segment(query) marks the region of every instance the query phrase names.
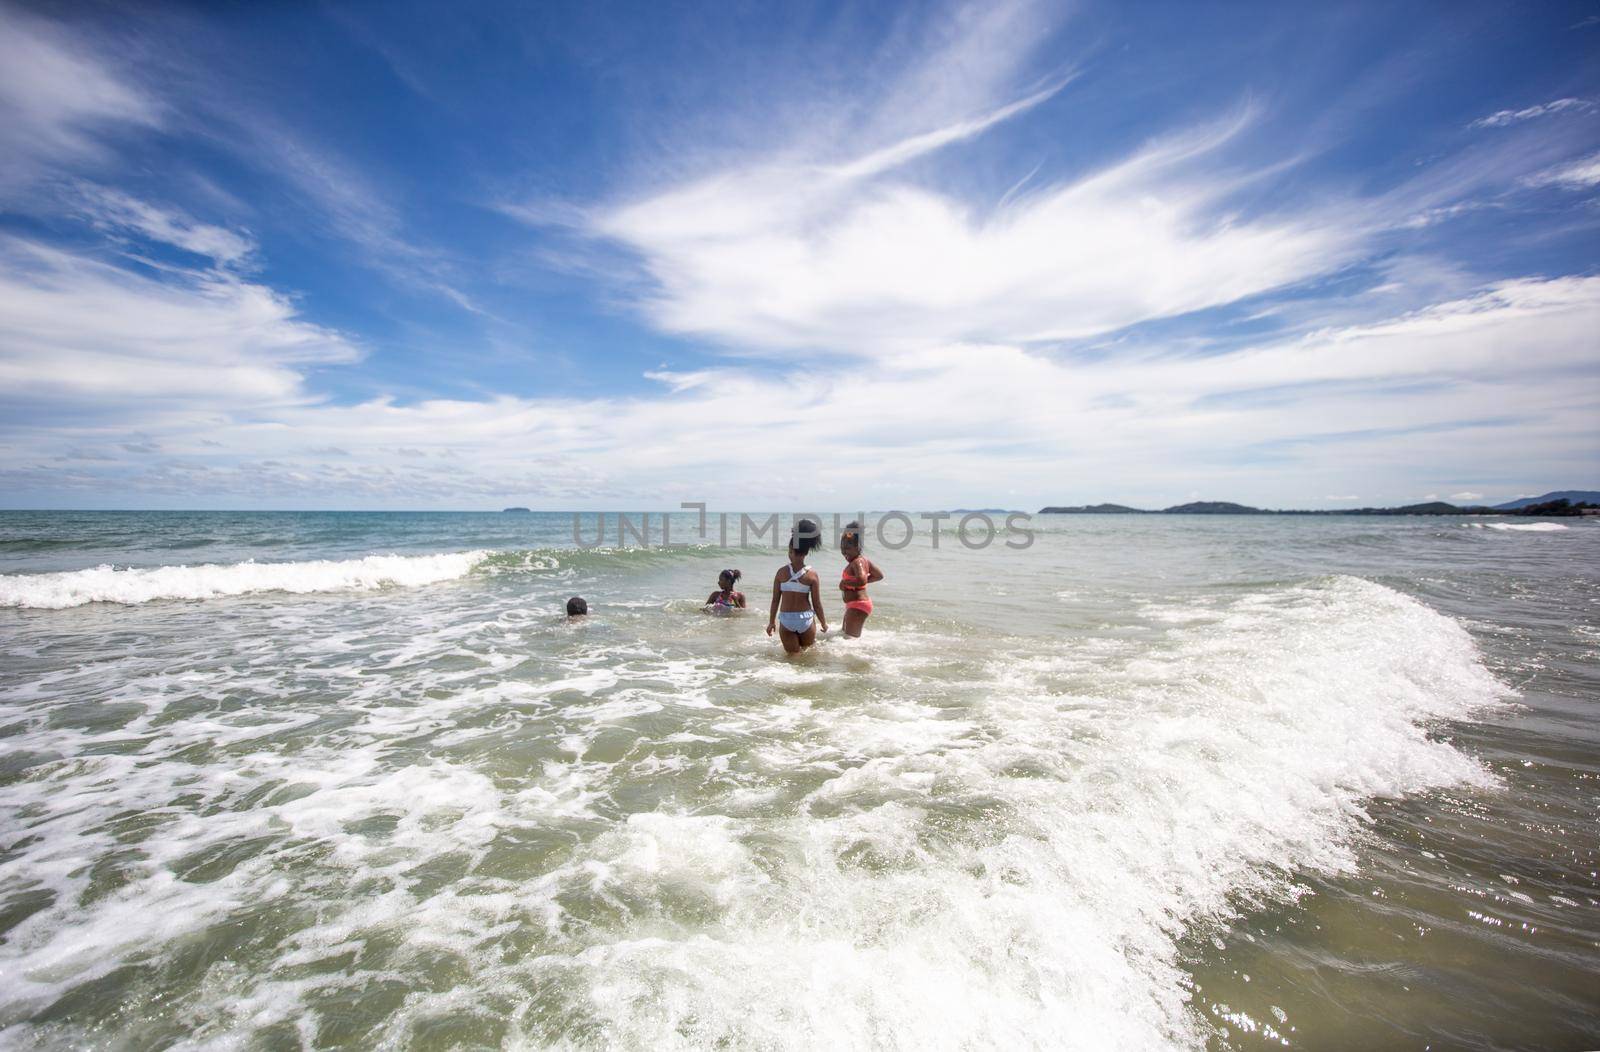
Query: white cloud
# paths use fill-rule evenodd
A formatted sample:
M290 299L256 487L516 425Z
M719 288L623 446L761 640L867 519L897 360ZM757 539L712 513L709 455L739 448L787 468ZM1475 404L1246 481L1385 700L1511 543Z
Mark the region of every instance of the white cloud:
M392 188L374 185L367 176L285 128L273 115L251 104L229 78L199 66L186 66L187 58L175 50L163 57L169 66L183 68L190 81L187 95L170 103L134 79L128 62L95 36L88 19L69 25L25 13L0 2L0 193L17 190L47 172L82 172L110 158L117 131L163 127L170 131L196 131L217 138L270 177L285 181L322 214L321 228L351 243L367 265L404 285L438 295L473 313L485 313L460 287L459 275L445 254L410 240L404 232L404 209L395 205ZM126 197L115 190L79 183L91 219L103 226L119 226L225 263L241 263L253 246L237 233Z
M1471 213L1494 207L1493 202L1479 201L1462 201L1450 205L1434 208L1426 209L1411 216L1400 223L1402 227L1408 229L1420 229L1435 225Z
M874 54L861 82L867 93L852 92L854 105L863 97L878 100L878 105L869 111L864 128L867 138L882 141L898 139L907 128L915 133L945 126L993 108L1001 100L1033 92L1016 90L1020 73L1049 42L1062 20L1072 11L1071 5L1044 3L1033 0L995 0L989 3L956 2L932 18L924 12L907 12L902 21L919 28L898 34L909 44L905 50Z
M621 246L640 260L650 287L626 291L658 329L710 339L735 354L769 354L800 349L879 355L952 342L1031 344L1090 336L1141 322L1226 304L1328 272L1353 259L1386 220L1329 208L1292 218L1240 216L1231 201L1253 177L1223 170L1223 149L1254 121L1255 110L1153 143L1065 180L1020 180L1005 194L959 193L942 179L965 168L952 154L969 157L1008 124L1036 119L1044 136L1074 134L1058 106L1069 98L1072 72L1061 68L1026 76L1035 52L1050 35L1050 12L1037 4L967 5L911 34L920 47L871 63L849 108L821 103L801 120L773 120L774 130L747 136L763 145L714 156L689 179L659 176L643 190L586 210L540 200L502 206L504 212L545 228L555 223Z
M1317 334L1307 339L1202 358L1146 357L1085 363L1057 360L1001 345L956 345L890 358L833 374L714 370L655 398L578 402L513 400L297 410L304 427L349 413L335 432L379 442L422 433L472 448L480 462L486 447L537 448L551 455L580 459L614 484L646 495L666 480L712 486L720 475L734 475L766 492L792 490L792 482L760 482L778 451L815 449L831 437L825 485L860 496L882 485L884 463L915 463L930 496L951 487L993 486L1000 474L1027 482L1033 473L1057 479L1082 466L1103 479L1125 473L1210 471L1265 443L1328 440L1357 476L1371 473L1361 457L1391 445L1383 431L1415 430L1414 445L1438 445L1442 464L1481 454L1493 442L1520 456L1539 442L1543 428L1519 421L1475 439L1474 421L1539 412L1553 429L1572 426L1600 400L1592 378L1553 396L1548 375L1591 366L1591 332L1600 325L1600 278L1508 283L1475 296L1376 324ZM1328 453L1302 444L1303 459L1320 463ZM707 420L717 421L715 443L702 442Z
M842 122L824 113L759 150L719 160L693 178L660 184L604 207L580 211L536 203L504 209L534 222L572 225L630 250L642 264L649 286L626 291L655 327L671 333L706 338L739 355L807 350L881 355L952 342L1034 345L1093 336L1140 323L1227 304L1327 275L1377 250L1394 232L1434 225L1492 204L1492 198L1571 148L1532 130L1478 142L1457 156L1432 163L1386 194L1362 200L1331 192L1296 214L1240 214L1235 203L1242 187L1297 162L1292 156L1230 168L1258 114L1249 108L1231 121L1146 146L1084 175L1029 186L1033 173L996 202L939 179L965 167L951 154L971 155L1005 128L1058 101L1054 118L1071 102L1070 76L1038 91L1015 86L1029 48L1016 48L1017 22L1034 16L1025 5L1012 5L999 17L900 72L878 73L863 97L865 134L824 135ZM1560 98L1542 105L1492 114L1474 125L1498 127L1593 106L1582 98ZM973 86L953 77L937 88L930 71L946 66L977 69ZM1596 176L1577 164L1548 177L1570 186Z
M65 159L81 160L98 154L97 131L120 124L152 127L160 122L161 109L153 99L118 73L92 49L69 37L60 26L0 3L0 152L6 159L0 175L0 187L32 179L44 164Z
M1600 151L1569 163L1551 168L1530 177L1525 181L1530 185L1539 186L1558 186L1566 189L1579 190L1590 188L1600 184Z
M1196 173L1192 166L1229 138L1234 126L1152 146L1121 163L1083 178L1018 196L1001 207L983 210L893 176L901 158L959 140L1002 119L991 116L875 150L854 161L832 166L764 164L729 171L599 214L593 229L639 252L659 289L646 303L653 321L668 331L707 336L743 349L779 349L814 346L881 353L952 340L1028 343L1094 335L1144 321L1228 303L1322 273L1348 259L1360 244L1359 224L1279 220L1242 221L1218 211L1233 182Z
M1206 360L1198 365L1212 376L1229 375L1229 388L1245 389L1314 381L1390 381L1407 377L1498 377L1508 382L1547 370L1594 366L1592 341L1586 335L1600 329L1600 277L1570 277L1548 280L1527 279L1502 282L1470 297L1439 304L1376 323L1314 333L1294 342ZM1179 373L1197 368L1193 362L1172 367Z
M1448 499L1452 502L1466 502L1479 501L1483 499L1483 494L1469 491L1465 491L1459 493L1451 494Z
M964 120L901 140L836 167L822 170L826 178L844 183L885 173L946 146L976 137L988 129L1030 109L1054 95L1066 85L1062 82L974 118Z
M1503 127L1545 116L1571 111L1585 111L1593 108L1594 104L1588 100L1572 97L1564 97L1550 102L1516 110L1507 109L1498 111L1472 122L1468 127L1475 128Z
M292 304L277 292L219 269L139 271L14 237L0 238L0 386L10 396L58 403L66 409L112 410L127 418L159 405L186 404L215 417L229 410L306 401L302 369L310 364L353 361L357 350L337 334L299 319ZM193 228L183 228L176 236L196 235Z
M162 208L115 190L87 184L79 188L81 212L96 226L110 231L130 230L144 237L210 258L218 264L235 265L245 261L255 248L251 239L232 230L199 222L178 209Z
M949 344L818 373L733 366L684 375L660 371L661 392L632 398L510 398L340 405L295 399L293 383L255 395L257 409L222 419L204 410L222 400L212 391L157 419L129 399L129 433L115 439L158 444L156 463L74 466L71 479L129 478L128 486L194 500L278 495L284 501L443 506L505 501L553 506L653 506L736 493L740 505L925 506L1012 489L1042 503L1077 497L1163 504L1188 491L1270 505L1289 476L1324 482L1328 493L1356 493L1356 484L1401 489L1418 463L1440 476L1515 474L1532 462L1576 476L1600 454L1600 439L1574 444L1600 406L1590 335L1600 327L1600 277L1502 283L1477 295L1382 321L1199 358L1147 353L1085 361L1049 357L1008 345ZM52 432L48 452L4 458L13 484L70 449L100 451L89 436ZM773 470L776 465L813 465L813 470Z

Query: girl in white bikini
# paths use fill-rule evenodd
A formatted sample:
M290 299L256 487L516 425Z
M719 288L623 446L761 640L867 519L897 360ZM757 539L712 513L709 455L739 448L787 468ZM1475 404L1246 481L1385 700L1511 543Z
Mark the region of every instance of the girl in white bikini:
M775 573L767 631L769 637L776 630L786 653L793 655L814 644L818 626L826 633L828 626L821 600L820 580L816 572L804 563L806 554L820 546L820 532L816 523L808 519L801 519L797 523L789 545L788 562Z

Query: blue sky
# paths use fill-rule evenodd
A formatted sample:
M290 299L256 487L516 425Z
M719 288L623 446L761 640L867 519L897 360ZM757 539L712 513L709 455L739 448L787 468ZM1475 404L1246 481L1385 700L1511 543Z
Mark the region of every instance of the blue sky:
M1600 480L1600 4L1338 4L632 5L0 5L0 501L11 507L656 508L705 499L715 507L928 507L1117 501L1153 507L1201 497L1297 508L1505 498Z

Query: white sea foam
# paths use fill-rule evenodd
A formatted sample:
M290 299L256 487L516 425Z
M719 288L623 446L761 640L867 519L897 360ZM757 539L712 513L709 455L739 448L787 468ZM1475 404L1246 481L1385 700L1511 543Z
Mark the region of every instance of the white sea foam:
M376 555L358 559L263 563L253 562L120 569L109 565L68 572L0 575L0 607L62 609L98 602L132 605L163 599L198 600L266 592L313 593L425 585L463 577L492 553L483 551L412 556Z
M724 842L724 865L702 877L701 894L720 904L712 930L667 937L658 911L608 938L538 962L541 980L573 982L583 1011L613 1043L661 1048L729 1043L781 1047L870 1047L889 1034L897 1047L1013 1046L1139 1048L1203 1045L1205 1036L1189 1011L1176 942L1191 926L1227 918L1240 902L1294 897L1296 871L1349 872L1366 799L1491 779L1473 759L1427 733L1432 723L1493 704L1502 693L1459 626L1394 590L1345 578L1321 586L1250 597L1216 610L1216 623L1171 629L1166 646L1109 661L1063 648L1039 657L1008 653L985 669L986 699L953 724L948 708L889 702L816 711L812 737L763 752L766 768L836 770L788 819L761 831L786 842L792 862L770 881L735 828L698 816L628 824L555 875L554 887L629 902L660 896L659 873L692 881L713 835ZM949 815L965 811L986 815L952 837ZM911 667L904 689L929 683ZM642 857L649 870L617 864Z
M1533 523L1474 523L1462 524L1469 527L1484 528L1500 531L1553 532L1566 530L1570 527L1563 524L1547 522L1535 522Z
M377 625L344 627L337 646L289 619L275 632L195 643L186 656L132 650L92 678L0 695L0 718L21 728L11 745L60 757L7 787L0 818L22 830L5 875L53 898L0 943L0 1023L27 1045L31 1014L125 963L185 953L203 928L253 910L310 917L261 949L210 965L203 982L174 997L195 1043L242 1043L287 1026L315 1045L322 1006L381 981L411 991L364 1043L406 1047L437 1017L476 1016L505 1024L505 1044L541 1047L1203 1047L1207 1035L1188 1002L1179 941L1249 902L1294 897L1297 873L1350 871L1367 799L1490 780L1473 758L1428 731L1501 697L1462 627L1395 590L1339 577L1309 586L1216 596L1147 611L1158 626L1139 638L1066 641L874 627L865 639L791 663L742 648L687 659L679 642L557 630L516 646L539 666L515 679L504 665L507 623L493 611L400 604ZM69 685L109 708L143 709L109 730L48 717ZM563 846L530 872L528 845L555 835ZM242 859L221 875L195 866L233 851ZM149 736L151 744L125 756L99 750ZM93 874L85 859L102 859L123 883ZM136 1031L128 1041L160 1045L164 1032Z

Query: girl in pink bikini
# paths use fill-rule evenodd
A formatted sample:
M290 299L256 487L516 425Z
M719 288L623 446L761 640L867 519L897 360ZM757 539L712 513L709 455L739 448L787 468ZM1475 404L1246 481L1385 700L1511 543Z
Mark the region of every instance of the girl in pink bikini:
M866 592L867 584L883 580L884 575L879 568L862 554L862 528L859 522L850 522L840 534L840 552L848 560L841 576L840 586L845 608L843 631L847 637L858 638L873 608L872 601Z

